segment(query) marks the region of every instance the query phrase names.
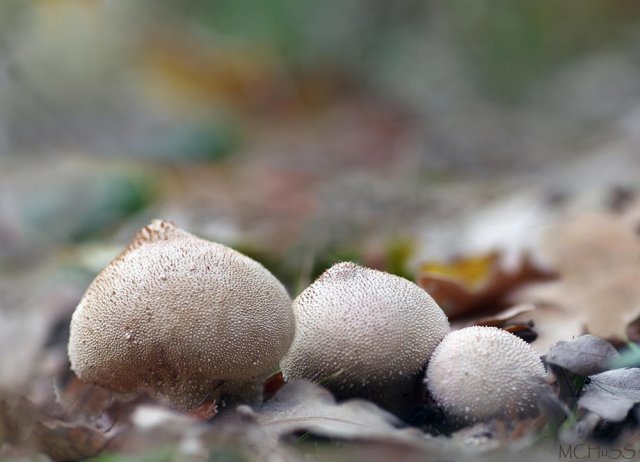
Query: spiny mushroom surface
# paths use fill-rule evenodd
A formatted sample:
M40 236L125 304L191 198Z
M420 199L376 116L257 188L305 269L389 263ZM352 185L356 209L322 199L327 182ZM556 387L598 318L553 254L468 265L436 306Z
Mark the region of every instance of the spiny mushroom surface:
M449 331L449 321L437 304L423 289L403 278L343 261L330 268L294 300L293 307L296 318L296 334L291 348L281 363L282 371L286 380L305 379L319 383L329 388L340 398L362 396L379 402L384 401L387 394L410 388L435 347Z
M295 327L290 298L282 284L259 263L226 246L198 238L168 222L157 220L139 231L130 246L103 270L91 284L73 314L70 331L69 356L73 370L83 380L123 393L144 389L167 399L179 408L188 409L208 400L224 396L255 401L263 378L276 366L292 341Z
M506 416L524 416L535 414L537 409L535 402L544 381L545 369L538 355L530 345L515 335L494 327L473 326L449 333L436 349L429 362L426 375L426 381L430 394L443 409L446 415L456 422L470 423Z

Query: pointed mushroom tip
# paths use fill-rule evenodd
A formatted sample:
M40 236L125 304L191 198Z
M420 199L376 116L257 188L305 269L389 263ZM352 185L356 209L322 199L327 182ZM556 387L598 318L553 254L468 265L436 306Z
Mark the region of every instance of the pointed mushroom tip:
M181 229L172 221L160 219L153 219L150 224L140 229L136 234L129 248L130 249L136 248L144 244L149 243L166 240L184 235L187 233Z
M317 280L318 282L329 281L337 277L340 278L350 278L354 276L359 271L369 269L350 261L342 261L335 264L328 268L319 276Z
M326 273L330 274L343 272L348 273L353 273L362 271L369 272L379 272L379 271L359 264L351 261L342 261L335 264L326 270Z
M342 261L333 265L329 270L333 271L348 270L353 270L361 268L365 268L356 263L349 261Z
M388 279L405 279L396 275L377 269L372 268L350 261L341 261L326 269L318 279L318 281L325 281L335 279L348 279L364 277L379 277L381 276Z
M147 227L155 229L159 229L168 227L173 228L177 228L177 226L174 221L170 220L166 220L161 218L153 218L150 223Z
M153 233L161 234L175 231L180 229L174 221L155 218L151 220L150 224L144 227L143 229L146 229Z

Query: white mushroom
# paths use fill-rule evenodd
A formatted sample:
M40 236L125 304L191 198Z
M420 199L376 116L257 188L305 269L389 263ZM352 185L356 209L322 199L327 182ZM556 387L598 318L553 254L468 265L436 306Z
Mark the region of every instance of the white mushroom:
M346 262L334 265L294 300L293 307L296 318L296 334L291 348L281 363L282 371L286 380L305 379L319 383L329 388L340 398L360 396L385 404L392 399L401 400L401 394L410 391L433 350L449 331L448 319L437 304L423 289L403 278Z
M164 221L155 221L150 225L140 230L129 247L100 273L87 290L72 317L69 350L72 368L81 379L123 393L144 389L157 396L164 397L180 408L189 409L207 400L224 398L256 401L259 397L261 381L276 366L292 341L294 328L291 300L282 284L259 263L228 247L198 238Z
M436 349L429 362L426 375L426 381L430 394L447 415L454 421L465 422L477 422L505 416L525 416L537 413L536 398L541 390L545 374L545 369L538 355L530 345L515 335L494 327L473 326L449 333Z

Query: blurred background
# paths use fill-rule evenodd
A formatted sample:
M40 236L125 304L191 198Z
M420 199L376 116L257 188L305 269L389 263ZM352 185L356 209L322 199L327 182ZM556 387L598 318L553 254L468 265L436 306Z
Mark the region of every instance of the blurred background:
M70 314L92 278L153 217L169 219L193 233L231 245L265 263L295 295L329 264L346 258L412 278L424 261L441 261L499 250L508 262L535 248L537 237L557 219L585 209L616 208L632 197L640 180L640 3L630 0L452 0L448 1L406 0L211 0L3 0L0 4L0 344L0 386L19 386L35 374L45 375L66 359L64 348L44 350L47 345L63 345Z

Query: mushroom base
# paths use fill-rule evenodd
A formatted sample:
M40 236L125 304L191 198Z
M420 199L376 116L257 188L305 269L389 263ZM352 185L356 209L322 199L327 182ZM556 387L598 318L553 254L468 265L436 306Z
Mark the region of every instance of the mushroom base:
M219 390L218 395L219 400L224 403L225 406L230 406L242 403L252 406L260 405L262 403L263 393L263 383L267 376L244 381L225 381Z
M421 403L424 390L420 375L416 374L414 377L406 378L406 380L391 382L383 384L350 384L320 383L330 390L338 400L344 400L357 398L371 401L386 410L397 415L401 415L417 405Z

